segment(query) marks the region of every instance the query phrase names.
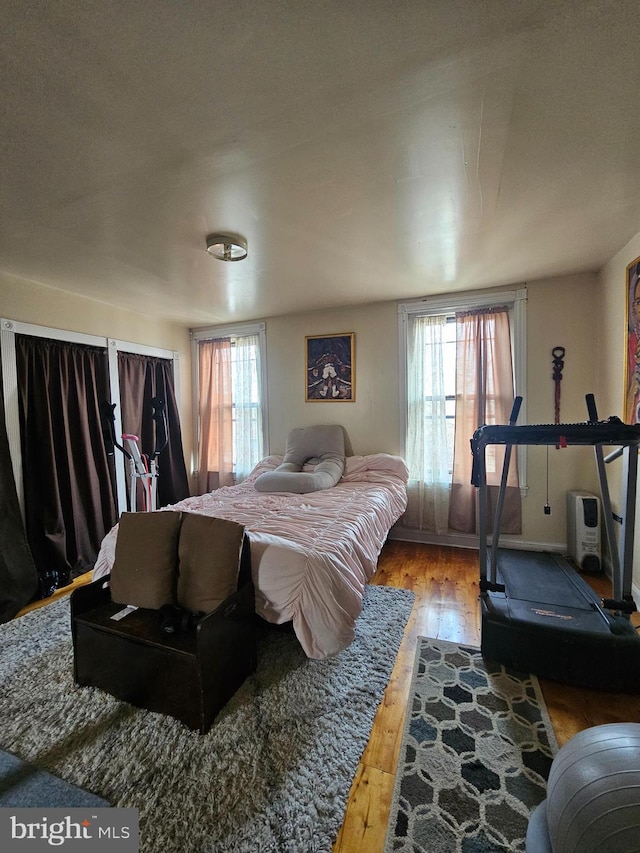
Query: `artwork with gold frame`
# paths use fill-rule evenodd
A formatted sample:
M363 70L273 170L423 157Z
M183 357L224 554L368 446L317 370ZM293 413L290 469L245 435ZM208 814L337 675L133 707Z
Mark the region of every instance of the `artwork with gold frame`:
M305 341L306 392L305 401L310 402L330 401L335 402L353 402L355 398L355 333L343 333L327 335L306 336Z
M624 423L633 424L640 422L640 256L626 267L626 319L624 389Z

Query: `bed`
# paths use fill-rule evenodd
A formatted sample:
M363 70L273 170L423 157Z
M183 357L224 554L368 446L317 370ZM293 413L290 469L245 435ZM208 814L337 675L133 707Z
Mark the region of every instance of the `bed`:
M379 554L391 528L405 510L408 471L403 458L384 453L346 457L342 475L335 486L301 494L285 492L259 492L254 485L259 476L280 468L284 457L272 455L259 462L246 480L239 484L187 499L162 509L197 513L235 521L245 526L249 536L257 613L270 623L281 624L291 621L297 637L308 658L319 659L335 655L352 643L356 621L361 611L366 583L375 572ZM94 580L109 574L114 561L117 536L117 524L103 540L93 573ZM314 467L305 465L303 471L312 471Z

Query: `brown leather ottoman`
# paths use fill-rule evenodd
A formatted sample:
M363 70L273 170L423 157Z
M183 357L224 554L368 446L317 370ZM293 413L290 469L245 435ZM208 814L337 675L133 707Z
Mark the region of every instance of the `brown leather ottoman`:
M140 707L170 715L203 734L208 731L215 717L256 666L256 624L253 583L241 572L238 591L226 599L216 610L200 618L195 626L168 634L161 629L162 616L159 610L125 608L128 614L118 619L112 618L125 610L122 605L112 602L106 577L73 591L71 598L71 613L74 656L74 675L76 684L101 688L119 699Z

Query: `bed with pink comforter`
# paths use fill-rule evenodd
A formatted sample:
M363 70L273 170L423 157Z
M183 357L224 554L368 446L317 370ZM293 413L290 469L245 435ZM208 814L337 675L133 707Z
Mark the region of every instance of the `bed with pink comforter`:
M256 593L256 612L269 622L279 624L290 621L308 658L322 658L337 654L351 643L357 618L361 612L365 586L376 570L378 556L392 526L405 510L408 472L404 460L397 456L381 454L347 457L343 475L337 486L304 494L258 492L253 485L261 473L275 469L282 461L282 456L266 456L241 484L186 499L165 509L198 513L235 521L245 526L250 538L253 577ZM117 526L104 538L94 569L94 579L109 573L114 562Z

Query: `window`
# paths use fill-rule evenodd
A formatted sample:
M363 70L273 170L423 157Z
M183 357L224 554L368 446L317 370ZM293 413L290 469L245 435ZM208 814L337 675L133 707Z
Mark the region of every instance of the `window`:
M454 315L449 315L442 318L441 335L438 341L431 337L423 343L423 356L425 364L424 379L425 420L425 434L432 435L435 429L434 421L437 416L436 411L438 395L442 396L444 411L443 410L446 439L442 446L446 456L446 463L442 466L450 475L453 469L453 460L456 388L456 328ZM438 375L441 368L442 378L438 381Z
M475 532L475 493L470 484L469 438L481 423L506 423L515 391L524 396L525 370L525 317L526 293L525 289L460 298L436 298L399 304L399 335L401 350L402 427L405 441L404 452L410 469L409 504L403 520L404 526L442 535L456 531ZM518 503L526 477L523 448L518 448L518 462L510 476L510 489L515 483ZM503 450L492 447L487 460L495 479L501 475ZM513 515L514 532L519 521ZM527 418L522 410L521 421Z
M201 493L242 481L262 457L267 446L267 421L265 401L262 389L266 387L265 374L265 324L235 326L192 331L193 362L194 412L196 459L194 466L198 476L198 488Z
M260 389L260 345L258 336L231 337L231 383L232 395L233 472L236 480L247 475L263 455L262 415Z

